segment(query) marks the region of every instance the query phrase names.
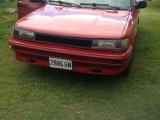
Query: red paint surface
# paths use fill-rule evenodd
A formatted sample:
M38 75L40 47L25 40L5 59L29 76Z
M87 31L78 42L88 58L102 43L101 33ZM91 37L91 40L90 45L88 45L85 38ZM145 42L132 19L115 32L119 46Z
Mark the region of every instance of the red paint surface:
M51 44L37 43L29 41L16 39L12 37L9 39L9 43L12 47L12 50L16 52L16 57L18 61L26 62L26 59L31 59L35 62L30 63L36 65L49 67L48 57L56 57L65 59L69 59L73 61L73 71L86 73L106 75L113 75L122 73L127 66L129 62L131 53L132 53L134 47L134 43L137 31L137 25L138 15L137 10L127 11L117 10L83 9L83 8L55 6L47 5L41 5L41 8L33 12L19 20L15 25L15 26L20 28L29 30L40 33L55 35L68 36L73 37L86 38L109 39L120 39L128 37L131 41L130 45L128 49L124 51L101 51L89 48L88 49L72 47L68 47L64 45L55 45ZM99 70L99 73L93 72L95 70Z

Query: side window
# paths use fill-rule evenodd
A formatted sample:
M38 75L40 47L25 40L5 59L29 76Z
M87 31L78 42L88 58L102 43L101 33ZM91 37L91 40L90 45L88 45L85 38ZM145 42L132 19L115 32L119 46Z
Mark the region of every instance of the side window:
M45 1L47 0L42 0L42 1L42 2L38 2L38 0L18 0L17 6L18 12L18 19L19 19L30 13L35 10L45 5L47 3L43 2L44 1Z

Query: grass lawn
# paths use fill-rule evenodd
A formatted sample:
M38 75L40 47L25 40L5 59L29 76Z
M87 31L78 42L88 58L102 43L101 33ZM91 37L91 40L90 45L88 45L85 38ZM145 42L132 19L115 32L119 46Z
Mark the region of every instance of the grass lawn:
M7 42L8 37L11 33L13 24L15 23L16 19L15 15L6 16L5 10L8 5L0 3L0 120L51 120L49 119L58 120L156 120L160 119L160 46L160 8L154 8L150 2L149 7L140 11L140 21L138 35L136 43L135 54L133 62L133 66L131 74L127 77L121 76L105 76L107 77L88 75L82 74L51 69L33 66L18 62L15 60L14 53L9 50ZM14 4L8 4L11 6L15 6L15 2Z

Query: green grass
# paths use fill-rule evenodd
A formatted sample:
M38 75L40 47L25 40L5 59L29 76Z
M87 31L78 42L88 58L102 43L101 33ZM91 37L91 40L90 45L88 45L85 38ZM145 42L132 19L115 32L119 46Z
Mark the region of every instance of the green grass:
M56 120L158 120L160 117L160 48L159 50L160 42L160 8L155 8L150 3L148 8L141 10L140 15L140 19L139 30L136 45L132 71L128 77L120 76L105 76L107 77L89 75L57 70L33 66L17 62L14 57L14 53L9 50L7 42L8 36L11 34L12 26L17 19L13 16L5 20L1 20L0 25L0 120L42 120L40 119L49 120L51 119ZM3 5L3 6L3 10L7 7ZM0 15L4 15L1 10ZM0 11L2 6L0 3Z
M12 8L16 8L16 3L14 2L8 2L4 1L6 2L0 3L0 23L2 23L4 21L9 19L10 18L15 16L15 14L9 14L7 11L7 9Z

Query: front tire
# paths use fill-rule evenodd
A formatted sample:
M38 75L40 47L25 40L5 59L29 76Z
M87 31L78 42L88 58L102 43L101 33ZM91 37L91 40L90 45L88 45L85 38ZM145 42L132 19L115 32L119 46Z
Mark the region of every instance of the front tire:
M132 64L134 52L133 50L130 60L130 61L127 67L122 73L122 75L127 75L125 76L129 75L130 71L131 73Z

